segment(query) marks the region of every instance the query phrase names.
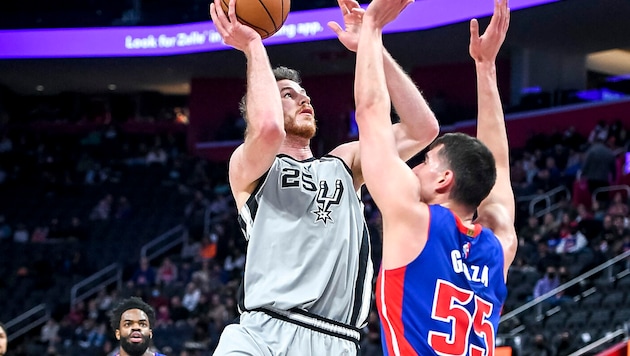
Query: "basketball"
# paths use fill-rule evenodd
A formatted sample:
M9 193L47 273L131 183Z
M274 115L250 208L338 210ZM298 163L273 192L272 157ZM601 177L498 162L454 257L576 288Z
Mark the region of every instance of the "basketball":
M290 9L290 0L237 0L235 6L235 10L238 21L252 28L258 32L262 39L270 37L280 29L286 20ZM221 7L227 16L228 10L229 0L221 0Z

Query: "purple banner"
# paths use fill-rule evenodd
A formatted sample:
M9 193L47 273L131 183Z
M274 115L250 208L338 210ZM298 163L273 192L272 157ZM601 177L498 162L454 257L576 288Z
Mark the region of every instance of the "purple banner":
M211 21L171 26L91 28L68 29L8 30L0 30L0 59L25 58L121 57L150 56L167 56L230 49L223 44ZM487 0L418 0L406 9L399 18L385 28L385 33L418 31L490 15L493 9L493 3ZM337 37L327 26L328 21L342 22L340 10L336 8L295 12L291 12L281 30L273 36L265 40L266 45L293 43L331 39ZM516 10L558 1L560 0L510 0L511 9Z

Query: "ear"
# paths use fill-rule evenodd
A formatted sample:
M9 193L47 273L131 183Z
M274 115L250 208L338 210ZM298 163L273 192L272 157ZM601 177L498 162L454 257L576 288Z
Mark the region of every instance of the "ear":
M444 171L443 171L437 181L437 185L436 190L441 193L443 193L451 189L451 188L454 184L454 174L452 170L448 169Z
M117 340L120 340L120 331L121 330L117 329L115 331L115 336Z
M149 330L149 336L151 340L153 336L152 332L152 329Z

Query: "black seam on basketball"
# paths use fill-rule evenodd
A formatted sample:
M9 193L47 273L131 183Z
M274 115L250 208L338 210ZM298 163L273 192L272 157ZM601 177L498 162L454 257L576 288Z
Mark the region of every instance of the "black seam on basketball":
M229 11L229 1L225 0L223 0L221 1L223 5L225 5L226 9L226 17L228 12L227 11Z
M268 16L271 20L273 24L274 29L277 29L277 26L275 22L275 19L267 8L262 0L258 0L260 4L268 15Z
M265 29L250 23L237 15L237 18L239 22L252 28L261 30L261 31L266 33L268 37L271 33L267 30Z

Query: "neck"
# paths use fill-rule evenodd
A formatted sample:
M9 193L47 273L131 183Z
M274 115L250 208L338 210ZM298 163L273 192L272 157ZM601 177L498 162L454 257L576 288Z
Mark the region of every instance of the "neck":
M314 157L310 147L310 140L298 137L292 136L287 136L280 148L279 153L285 154L290 156L298 160L302 160Z
M455 204L454 202L451 201L439 204L451 210L461 221L465 226L470 227L474 225L473 221L474 211L469 211L470 209L459 204Z

